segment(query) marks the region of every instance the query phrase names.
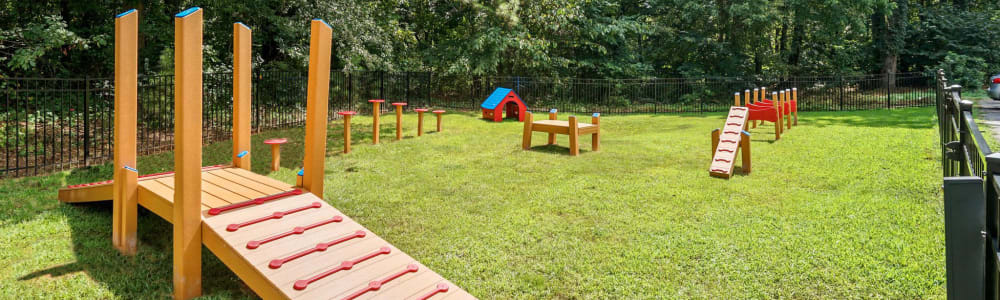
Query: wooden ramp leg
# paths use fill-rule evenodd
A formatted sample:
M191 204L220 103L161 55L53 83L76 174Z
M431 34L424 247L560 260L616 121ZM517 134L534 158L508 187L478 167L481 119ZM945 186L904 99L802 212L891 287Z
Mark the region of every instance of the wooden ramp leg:
M527 150L531 148L532 130L533 116L529 111L525 117L523 136L522 143L522 149Z
M577 118L574 116L569 116L569 130L570 156L579 156L579 131Z
M556 134L554 133L549 133L548 136L547 145L552 145L556 144ZM550 121L551 120L556 120L557 118L557 110L555 109L551 109L548 115Z
M750 134L744 130L741 134L741 138L740 145L742 152L742 167L744 174L750 174L752 165L751 162L751 149L750 145L751 143Z
M714 156L718 148L718 146L720 139L721 133L721 129L716 129L712 131L711 136L711 155Z
M202 133L202 64L202 44L203 13L201 9L192 8L175 15L175 154L174 158L175 180L174 201L172 221L173 225L173 295L175 299L190 299L201 295L201 259L202 237L200 212L202 203L201 199Z
M592 116L592 124L598 127L596 132L592 134L592 150L595 151L599 151L600 147L600 114L595 112Z

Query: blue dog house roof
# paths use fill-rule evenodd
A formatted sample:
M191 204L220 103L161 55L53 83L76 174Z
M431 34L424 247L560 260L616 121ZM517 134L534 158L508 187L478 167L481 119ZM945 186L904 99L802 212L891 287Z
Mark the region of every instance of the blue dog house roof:
M495 109L504 99L512 90L507 88L498 88L482 103L481 107L485 109Z

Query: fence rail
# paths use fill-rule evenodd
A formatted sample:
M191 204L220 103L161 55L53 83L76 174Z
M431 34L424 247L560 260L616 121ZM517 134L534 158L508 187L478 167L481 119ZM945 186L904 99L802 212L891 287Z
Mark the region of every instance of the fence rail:
M945 219L947 290L949 299L999 299L1000 255L998 244L1000 240L1000 177L1000 153L994 153L987 143L974 118L972 102L961 98L962 87L949 85L942 71L937 74L936 102L941 141Z
M564 112L644 113L714 112L727 110L733 92L756 87L766 87L770 90L798 87L801 110L857 110L934 105L933 77L918 73L903 73L894 75L797 77L779 79L733 78L578 79L564 78L473 76L440 76L427 72L392 73L375 71L360 72L332 72L330 82L329 111L352 110L370 114L369 98L408 102L413 107L437 107L478 111L479 104L497 87L514 88L531 109L558 108ZM95 77L72 79L31 78L0 78L0 177L23 176L76 167L108 162L112 157L113 77ZM301 126L305 117L306 79L305 73L287 72L256 72L254 76L252 91L252 126L256 131ZM173 75L168 75L140 76L138 84L139 154L149 154L171 150L173 146ZM231 138L231 93L232 75L228 73L204 74L203 138L206 144Z

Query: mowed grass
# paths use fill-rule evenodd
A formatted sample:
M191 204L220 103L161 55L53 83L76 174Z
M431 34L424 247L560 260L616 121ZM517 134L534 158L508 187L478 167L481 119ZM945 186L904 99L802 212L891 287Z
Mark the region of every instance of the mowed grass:
M370 118L354 118L354 152L342 155L341 121L330 122L324 198L332 205L474 295L483 299L802 298L945 298L945 265L938 140L932 107L881 111L801 113L799 124L775 142L771 125L752 130L753 174L726 180L708 177L711 129L723 126L724 114L607 116L602 119L602 151L591 152L589 138L583 138L581 156L568 157L567 136L558 136L558 146L544 146L546 135L535 133L533 151L520 150L522 123L482 121L475 114L448 113L443 132L415 137L415 115L405 115L405 139L393 142L393 120L383 117L382 145L370 145ZM141 209L138 255L123 257L111 248L111 208L108 202L80 205L59 204L56 197L59 186L110 178L110 167L106 165L43 176L0 181L0 298L166 298L171 290L171 224ZM302 158L302 128L265 132L254 136L254 171L291 183ZM207 298L250 298L257 297L206 249L203 290ZM281 171L269 173L270 152L260 140L279 136L293 139L284 148ZM141 173L171 170L172 156L167 153L140 158ZM205 165L228 161L229 142L205 146Z

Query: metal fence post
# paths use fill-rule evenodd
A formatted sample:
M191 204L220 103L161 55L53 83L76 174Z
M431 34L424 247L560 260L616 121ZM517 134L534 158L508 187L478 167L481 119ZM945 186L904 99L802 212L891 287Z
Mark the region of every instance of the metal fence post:
M895 79L887 72L885 75L886 90L887 94L886 105L887 110L892 108L891 103L891 99L892 95L891 91L891 87L894 82L889 81Z
M843 105L844 107L844 100L846 91L845 90L845 84L843 76L842 75L838 77L839 85L839 109L837 110L844 110Z
M987 234L985 230L985 198L982 179L973 175L963 177L945 177L943 186L944 194L946 241L946 267L947 293L949 299L985 299L985 261L994 258L986 256L986 242Z
M83 147L83 166L89 166L90 146L90 122L89 118L90 114L89 104L91 83L89 77L85 77L85 93L83 107L84 120Z

